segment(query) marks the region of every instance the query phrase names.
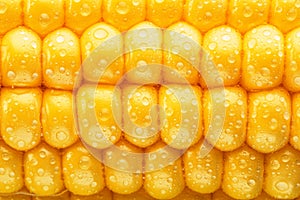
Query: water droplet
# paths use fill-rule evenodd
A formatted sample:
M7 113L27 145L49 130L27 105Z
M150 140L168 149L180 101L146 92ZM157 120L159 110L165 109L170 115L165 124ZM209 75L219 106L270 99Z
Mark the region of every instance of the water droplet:
M214 50L216 48L217 44L214 42L213 42L209 44L208 47L210 50Z
M272 33L268 30L264 30L263 33L264 36L270 36L271 34Z
M277 182L275 186L276 188L277 189L281 191L287 191L289 187L287 183L283 181L279 181L281 182Z
M228 34L222 36L222 40L227 41L229 41L231 39L230 35L226 35Z
M286 14L287 20L290 21L294 21L296 19L297 15L297 11L293 6Z
M19 148L23 148L25 146L25 142L23 140L19 140L17 144Z
M247 180L249 181L247 182L250 187L254 186L256 183L257 182L253 179L249 179L251 180Z
M273 160L271 163L271 165L272 169L277 170L280 168L280 162L277 160Z
M251 49L255 47L256 43L256 39L250 39L248 42L248 47Z
M37 44L34 40L31 44L31 46L34 50L35 49L37 48Z
M40 23L43 25L48 25L49 21L50 23L50 18L48 14L46 13L41 13L40 17L39 18Z
M158 3L163 3L165 1L163 0L154 0Z
M90 168L91 164L91 159L87 156L82 156L79 161L79 167L84 170L86 170Z
M60 67L59 70L62 74L63 73L65 72L65 68L64 67Z
M56 133L56 137L59 141L63 141L67 138L67 134L63 131L60 131Z
M126 2L121 1L121 3L120 1L116 8L116 10L118 13L123 15L128 13L129 12L129 8Z
M108 32L105 30L101 28L97 29L94 33L94 37L97 39L103 39L107 37L108 36Z
M295 2L295 6L296 8L300 8L300 0L296 0Z
M143 97L142 102L142 103L144 106L148 106L149 104L149 99L147 97Z
M192 46L189 42L185 42L183 45L183 48L188 51L191 50Z
M43 176L45 172L44 169L40 168L37 170L37 172L39 176Z
M67 53L65 49L61 49L59 52L60 56L62 57L66 56Z
M147 37L148 34L146 30L145 29L141 29L141 31L140 29L138 33L139 37L143 38Z
M273 117L270 121L270 127L272 130L276 130L278 126L278 121L274 118Z
M59 44L60 43L64 42L64 40L65 40L63 36L62 37L61 35L57 37L56 40Z
M14 79L16 76L16 74L12 71L8 71L7 73L7 77L10 79Z
M83 3L80 9L80 13L82 16L86 16L90 15L91 11L91 8L87 3Z
M7 11L8 7L6 3L2 1L1 3L0 1L0 14L3 14Z
M205 21L206 20L210 20L212 17L213 16L211 12L207 11L204 16Z
M290 160L290 156L286 154L282 155L281 158L282 162L286 163Z
M245 6L243 12L243 16L246 18L248 18L252 16L253 14L253 9L252 11L251 7L247 6Z
M43 189L44 191L48 191L49 190L49 186L45 185L44 184Z
M46 156L46 152L43 150L42 149L39 153L40 158L45 158Z
M261 68L261 74L266 77L267 76L271 75L270 74L270 70L266 67L262 67L264 68Z
M11 171L9 174L9 175L11 178L15 177L15 172Z

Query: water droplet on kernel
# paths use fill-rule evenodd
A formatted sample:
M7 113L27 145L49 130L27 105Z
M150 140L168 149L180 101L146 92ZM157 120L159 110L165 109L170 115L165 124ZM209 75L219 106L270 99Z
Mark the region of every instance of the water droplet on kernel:
M283 181L279 181L281 182L277 182L275 185L276 189L280 190L281 191L287 191L289 187L287 183Z
M91 8L87 3L83 3L80 9L80 14L83 16L89 16L91 13Z
M14 79L16 76L16 74L12 71L8 71L7 73L7 77L10 79Z
M129 11L129 10L128 6L126 2L121 1L121 3L120 1L116 8L116 10L118 13L123 15L128 13Z
M42 25L46 25L50 22L50 18L48 14L46 13L41 13L40 18L39 16L39 20Z
M97 29L94 33L94 37L97 39L103 39L107 37L108 36L108 32L105 30L101 28Z

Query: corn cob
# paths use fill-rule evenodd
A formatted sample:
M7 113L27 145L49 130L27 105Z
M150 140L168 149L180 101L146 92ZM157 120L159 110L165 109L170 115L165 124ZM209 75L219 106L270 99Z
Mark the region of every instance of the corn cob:
M204 0L132 0L39 0L0 0L1 78L0 114L1 118L0 161L0 199L190 199L300 199L299 138L299 86L300 0ZM227 109L219 138L210 137L209 128L211 124L218 128L218 121L213 116L211 97L219 95L223 90L225 95L219 106ZM137 161L125 154L115 154L113 146L132 153L143 154ZM205 157L201 157L203 141L214 144L211 150ZM151 135L145 139L139 137L138 133L146 133L148 129ZM78 128L75 122L74 105L78 116ZM125 171L133 165L139 171ZM165 154L163 147L166 143L170 150ZM173 95L181 91L183 99ZM178 131L182 127L190 130L184 132ZM91 146L98 150L90 152ZM198 116L193 116L193 111L197 111ZM72 91L78 92L73 98ZM148 84L143 87L135 84ZM79 132L81 141L77 141ZM185 110L192 110L185 115Z

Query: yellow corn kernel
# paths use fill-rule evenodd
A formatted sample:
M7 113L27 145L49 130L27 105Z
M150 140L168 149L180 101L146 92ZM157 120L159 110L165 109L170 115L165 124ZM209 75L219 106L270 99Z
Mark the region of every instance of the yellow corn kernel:
M43 135L46 142L53 147L58 148L64 148L69 146L76 142L78 138L75 127L74 120L74 114L72 106L73 104L73 96L72 92L68 91L46 89L43 94L42 117Z
M162 1L152 0L147 0L147 6L146 4L147 10L147 19L157 25L157 26L165 28L176 22L177 22L181 19L183 12L184 0L166 0Z
M201 77L200 82L203 87L207 86L211 87L222 86L230 86L235 85L239 82L241 70L241 58L242 42L241 35L234 29L228 26L221 26L208 31L205 35L203 41L203 47L205 51L206 55L203 59L202 64L200 67L201 73Z
M121 33L115 28L105 23L101 22L94 25L90 27L82 34L81 41L81 54L83 62L83 73L84 79L89 81L96 82L112 84L116 84L120 79L123 73L124 62L123 53L123 39Z
M5 35L2 40L2 55L1 62L2 84L5 86L35 87L41 85L42 76L41 75L41 40L37 34L29 29L25 27L19 27L12 30Z
M116 200L156 200L147 193L146 192L142 187L140 190L134 193L125 195L121 194L114 193L113 195L113 199Z
M24 22L26 26L30 28L43 37L45 36L52 31L63 26L64 22L64 0L51 0L53 1L45 0L24 0Z
M103 15L104 21L105 21L117 28L121 31L125 31L127 30L134 25L144 20L146 16L146 0L138 0L134 1L128 0L121 1L117 0L103 0Z
M41 196L33 197L32 200L69 200L70 198L70 193L68 192L62 192L62 194L53 195L49 196Z
M137 159L134 159L133 155L127 153L142 154L143 150L124 140L120 140L117 144L106 150L104 154L105 172L105 178L107 187L112 191L119 194L130 194L135 192L139 190L143 185L143 174L141 173L143 169L143 161L142 157L137 157Z
M236 199L232 198L225 193L224 193L222 189L220 189L218 190L212 194L212 200L234 200Z
M42 94L40 89L31 89L22 88L16 89L3 88L1 91L1 132L3 140L11 147L17 150L28 150L33 148L40 142L41 132L40 111L42 98Z
M101 12L102 0L80 0L82 1L74 0L66 0L65 4L65 26L69 28L76 33L76 34L81 35L85 29L99 21L101 17Z
M101 191L105 186L103 174L103 167L101 163L92 155L89 152L82 144L83 143L79 142L64 150L62 159L63 175L66 188L71 192L76 195L92 195L97 193Z
M159 116L157 107L153 107L158 104L158 96L156 88L152 86L139 86L141 87L133 86L125 86L122 91L122 100L124 131L126 140L137 146L144 148L153 144L160 138L159 132L158 121Z
M213 149L203 158L201 154L202 148L205 148L205 144L201 141L187 150L183 156L184 168L185 178L186 184L190 189L199 193L204 193L206 194L215 192L216 190L220 188L222 180L223 162L223 153L217 149L210 147Z
M300 3L296 0L272 0L270 14L270 22L268 23L275 25L281 32L286 33L299 26L300 24Z
M292 119L291 126L290 143L295 149L300 150L300 130L299 132L300 124L300 93L294 93L292 97Z
M257 151L264 153L269 153L277 150L281 148L288 142L290 129L291 103L289 94L285 90L281 88L271 90L267 91L263 91L249 94L248 107L249 105L248 121L247 144Z
M244 55L242 65L242 72L241 83L245 90L255 90L272 88L281 84L284 67L284 39L282 33L278 29L271 25L261 25L247 32L244 37L244 41L243 45Z
M202 95L201 89L199 86L177 85L167 85L161 87L159 91L159 104L162 108L162 112L160 112L160 121L162 125L161 136L162 139L165 143L174 148L181 149L187 148L194 144L196 144L202 136L202 105L201 101Z
M180 194L183 190L185 186L182 169L182 160L180 156L179 152L174 150L169 147L165 147L164 143L158 142L150 147L146 148L146 153L149 155L145 157L145 171L146 169L144 180L144 188L147 192L151 196L157 199L170 199L175 197ZM165 164L167 159L169 161L168 165L162 165L164 162Z
M112 200L112 192L106 188L103 189L103 190L96 194L87 196L77 195L75 195L71 193L70 200L91 200L89 199L98 200Z
M122 113L121 104L121 91L117 87L106 85L102 85L95 88L90 85L84 85L78 91L76 100L77 104L78 123L80 132L81 139L89 145L99 149L104 149L117 142L121 138L122 116L119 114Z
M22 152L17 151L13 149L6 145L4 141L0 141L0 158L1 156L0 163L0 193L12 193L16 192L22 188L24 184L23 181L23 172L22 164L23 166L22 159L23 155Z
M239 199L251 199L257 197L261 193L263 185L264 160L264 155L256 151L245 145L238 149L230 152L225 153L224 173L222 187L223 191L228 195L234 198Z
M276 199L272 197L263 191L262 191L260 195L257 197L253 199L255 200L276 200Z
M164 69L163 74L163 78L164 82L169 83L186 83L197 84L199 80L199 75L198 70L200 63L201 46L202 40L202 36L200 32L194 27L190 25L185 22L179 22L172 25L165 30L163 35L164 39L163 50L164 48L163 57L163 65L171 69Z
M190 23L202 32L206 32L211 29L219 25L225 24L226 20L226 15L228 3L228 0L217 0L219 1L209 0L204 2L203 0L186 0L184 10L184 20Z
M185 188L179 195L172 199L173 200L211 200L211 194L203 194L195 192L191 190L186 187Z
M266 155L264 183L264 191L273 197L277 198L288 199L292 199L296 198L300 196L300 176L299 172L300 168L300 155L298 151L294 149L289 145L286 145L285 147L278 151L274 153Z
M43 82L46 87L51 88L63 89L68 90L72 90L76 81L77 81L81 63L80 54L80 50L79 41L77 37L73 32L66 28L62 28L55 31L49 34L44 38L43 45Z
M24 156L24 168L25 184L29 191L37 195L43 196L47 196L52 195L58 193L63 190L64 186L62 178L61 159L59 151L51 147L44 143L40 143L37 147L26 152Z
M205 90L204 95L203 101L204 131L207 140L216 148L222 151L231 151L238 148L245 142L246 138L247 112L247 94L243 88L237 87L228 87L224 88L218 88L207 90ZM218 114L218 109L216 104L218 100L216 98L218 94L222 94L224 91L224 95L220 102L224 109L223 114L221 108ZM224 114L225 115L223 124L217 123L218 118ZM222 130L217 138L215 134L218 130Z
M283 79L283 84L286 89L293 92L299 92L300 90L300 68L298 68L298 66L300 62L300 56L299 58L300 50L300 45L296 45L300 43L300 28L298 28L286 34L285 45L286 54L285 57L285 69Z
M8 31L22 24L23 23L22 14L22 2L23 4L22 0L13 0L9 1L5 0L1 0L0 3L1 8L0 17L0 35L4 34Z
M228 16L227 20L229 25L235 28L242 34L257 26L262 24L266 24L268 20L271 1L272 0L263 0L259 1L253 0L230 0L229 3L228 12Z
M160 79L160 68L159 64L162 64L162 50L161 52L163 38L162 34L162 30L158 27L150 22L145 21L136 25L129 30L125 35L124 39L125 47L125 71L127 72L126 77L130 82L139 83L158 83Z

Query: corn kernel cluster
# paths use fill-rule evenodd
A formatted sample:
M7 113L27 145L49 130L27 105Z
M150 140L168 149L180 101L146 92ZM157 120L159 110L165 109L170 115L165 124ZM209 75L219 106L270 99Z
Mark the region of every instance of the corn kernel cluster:
M0 138L0 199L106 199L122 200L131 199L196 199L300 199L300 0L101 0L0 0L1 74L0 114L1 118ZM78 138L79 132L86 143L98 149L105 161L114 162L122 169L127 167L130 159L111 155L111 143L123 150L139 154L160 151L166 143L172 148L182 150L187 148L183 155L167 166L155 171L143 171L162 162L170 155L162 153L148 159L144 158L137 166L143 173L132 173L118 170L102 164L90 153ZM135 69L127 78L132 83L142 83L146 81L164 81L171 84L164 86L150 84L136 88L133 84L120 88L114 87L124 74ZM217 103L226 107L224 124L219 124L220 116L213 115L213 97L224 92L225 100ZM187 130L182 132L179 126L183 115L182 109L187 113L197 111L200 115L182 125ZM199 154L203 143L216 143L213 148L203 159ZM144 67L152 63L165 65L176 71L176 74L154 67ZM214 128L222 128L219 139L207 133L212 124ZM78 127L76 127L73 105L75 99L77 104ZM100 44L104 50L96 59L95 51ZM94 127L98 122L103 134L94 133ZM75 97L72 90L79 81L81 85ZM92 112L96 112L97 121L89 121ZM178 76L184 77L190 85L179 82ZM120 56L111 63L107 61L113 56ZM177 99L174 91L178 92L183 98ZM112 107L111 103L114 98L118 106ZM108 65L100 79L101 69ZM137 127L132 129L132 120ZM98 84L96 91L92 84ZM207 56L200 54L204 50Z

